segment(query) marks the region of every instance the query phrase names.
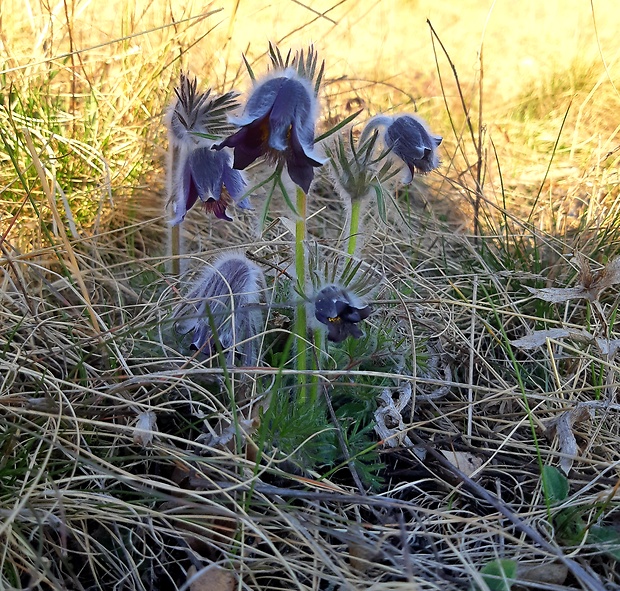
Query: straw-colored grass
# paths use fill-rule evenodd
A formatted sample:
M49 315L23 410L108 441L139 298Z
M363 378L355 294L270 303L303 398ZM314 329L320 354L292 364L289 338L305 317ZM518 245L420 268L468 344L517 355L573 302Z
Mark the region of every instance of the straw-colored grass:
M342 0L254 2L226 0L218 4L182 3L4 2L1 15L0 180L0 588L48 590L401 589L620 589L618 510L619 461L617 287L612 262L619 254L620 82L617 41L620 19L615 0L525 0L519 3ZM276 356L292 326L287 309L271 310L259 341L266 361L259 367L228 369L189 350L170 320L196 267L232 247L248 252L267 272L269 293L277 291L292 250L285 204L274 201L270 225L261 232L253 213L240 213L233 224L216 223L196 207L183 224L184 274L172 275L166 241L164 112L182 68L218 91L250 88L242 52L259 75L266 70L268 41L295 50L313 42L327 68L322 92L322 132L361 107L360 122L380 112L419 111L443 137L440 170L395 193L383 222L374 204L365 212L363 260L384 280L373 293L375 311L364 328L377 341L333 349L317 380L334 410L319 430L320 416L288 409L291 368ZM319 174L310 203L310 229L325 249L336 249L345 214L326 171ZM414 397L401 414L405 427L395 448L374 435L372 419L383 388L399 396L410 385ZM599 285L608 281L600 295L548 302L535 289ZM488 578L489 568L516 565L515 581ZM536 331L558 329L538 346L517 341ZM138 417L157 419L152 439L136 430ZM543 484L544 466L565 469L568 477ZM602 525L610 543L606 547L594 535ZM568 494L554 496L567 482Z

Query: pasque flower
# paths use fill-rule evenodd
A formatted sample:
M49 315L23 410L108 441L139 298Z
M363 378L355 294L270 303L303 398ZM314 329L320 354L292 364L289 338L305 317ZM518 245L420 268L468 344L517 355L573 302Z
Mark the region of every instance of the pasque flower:
M317 100L310 80L300 74L291 66L256 83L240 117L229 120L241 129L214 147L217 151L227 146L234 149L234 169L244 169L262 155L279 163L284 162L292 180L307 193L314 176L313 168L321 166L323 161L314 149L315 124L317 115Z
M403 114L404 115L390 116L380 115L373 118L368 122L362 134L361 141L368 137L373 130L379 127L384 127L383 141L386 147L408 167L408 173L404 180L406 185L412 181L416 171L423 174L430 172L439 166L439 159L437 153L437 149L443 138L431 133L426 122L421 118L415 115Z
M359 338L363 334L357 324L369 317L372 312L372 308L362 303L352 292L332 283L321 289L317 294L314 301L315 315L316 319L328 328L328 340L335 342L341 342L349 336Z
M225 352L229 363L233 361L237 353L245 365L255 364L256 360L254 338L261 329L260 295L264 287L264 278L261 268L241 254L234 253L224 255L205 268L194 283L183 303L174 314L176 320L175 329L182 334L192 333L191 348L209 354L216 353L216 338Z
M227 151L215 152L211 150L214 141L232 130L226 119L226 113L237 106L234 93L230 92L219 97L211 98L210 90L205 93L198 93L196 79L192 80L182 73L179 86L175 89L176 101L169 110L166 120L169 132L170 153L168 170L170 199L173 213L170 225L178 225L199 198L205 205L205 209L221 219L230 220L225 209L233 202L238 206L246 209L250 207L248 199L242 199L246 183L241 173L232 168L232 156Z

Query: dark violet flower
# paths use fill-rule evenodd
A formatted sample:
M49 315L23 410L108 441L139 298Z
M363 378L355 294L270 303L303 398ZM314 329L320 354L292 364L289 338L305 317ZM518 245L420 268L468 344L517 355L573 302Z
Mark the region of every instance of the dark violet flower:
M232 157L227 151L215 152L211 151L214 141L233 130L226 119L226 113L237 106L234 93L230 92L218 97L211 98L210 91L198 94L196 80L191 80L182 73L179 85L175 90L176 100L169 110L166 119L169 132L170 154L168 170L170 201L172 205L173 214L170 225L178 225L199 198L205 205L205 209L221 219L230 220L225 208L233 202L243 208L251 208L248 199L242 199L246 183L241 173L232 168Z
M356 324L369 317L373 308L360 302L356 296L347 290L332 284L321 289L315 297L315 318L328 328L328 340L335 342L341 342L349 336L359 338L363 333Z
M183 162L179 164L174 182L174 192L172 198L173 217L169 224L175 225L181 222L187 213L198 199L204 202L206 210L214 214L217 218L231 221L226 212L226 208L232 201L238 206L248 210L250 206L248 198L242 199L246 183L240 172L231 168L232 156L226 152L215 152L207 147L199 147L184 155Z
M424 120L417 116L405 114L391 117L383 115L376 116L368 122L362 135L362 139L368 137L369 133L378 127L385 127L383 138L386 147L406 165L409 171L403 182L407 184L412 181L416 171L423 174L430 172L439 166L439 159L437 153L437 149L443 138L432 134Z
M260 157L264 156L277 162L285 162L291 179L307 193L314 176L313 168L321 166L323 161L314 150L314 137L317 112L317 101L311 82L292 68L287 68L276 76L272 75L255 86L240 117L231 119L232 123L240 127L238 131L216 146L216 151L228 146L234 150L234 169L244 169Z
M216 351L213 327L216 331L215 336L225 352L229 362L233 361L236 353L240 354L245 365L256 364L255 341L254 337L260 332L262 321L259 305L261 292L264 288L264 277L261 269L242 254L225 254L205 269L195 282L186 297L187 301L178 308L174 315L176 319L175 329L182 334L192 333L191 349L214 355Z

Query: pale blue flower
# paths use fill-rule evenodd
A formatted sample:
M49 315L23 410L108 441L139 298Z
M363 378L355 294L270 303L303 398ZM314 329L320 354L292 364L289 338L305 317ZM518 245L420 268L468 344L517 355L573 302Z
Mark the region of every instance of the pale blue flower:
M232 155L226 151L216 152L211 151L214 141L232 130L226 118L227 111L237 106L235 99L236 94L231 92L211 99L210 92L198 93L196 80L181 74L179 86L175 90L176 100L169 110L166 119L169 132L170 154L168 171L170 199L173 213L170 225L178 225L198 200L203 201L206 210L221 219L230 220L225 210L232 202L242 208L250 208L249 200L243 197L246 183L241 173L232 168Z
M215 152L207 147L200 147L186 153L182 151L182 160L179 164L175 180L172 204L173 217L169 224L175 225L181 222L186 214L199 199L204 203L206 211L214 214L217 218L232 221L226 212L226 208L233 202L238 206L245 209L251 208L248 198L242 198L245 189L246 183L240 172L231 168L232 156L226 152Z
M368 122L362 134L362 141L369 136L372 131L380 126L385 128L383 139L385 146L407 166L408 173L403 181L406 185L411 182L416 172L424 174L431 172L439 166L439 160L437 149L442 141L443 137L432 134L426 122L416 115L403 114L395 116L380 115L373 118Z
M234 169L244 169L261 156L266 156L277 162L284 162L292 180L307 193L314 176L314 168L323 165L323 160L314 150L315 125L318 111L316 97L310 81L296 72L294 68L288 68L276 76L271 75L255 85L241 117L231 119L232 123L240 127L238 131L216 146L217 150L227 147L234 148Z
M261 268L241 254L235 253L221 256L212 264L207 266L191 287L185 301L174 314L177 332L184 334L192 333L190 348L211 355L216 352L216 338L225 352L228 362L232 362L236 355L246 365L256 364L255 337L259 334L262 324L260 305L260 296L264 288L264 278Z

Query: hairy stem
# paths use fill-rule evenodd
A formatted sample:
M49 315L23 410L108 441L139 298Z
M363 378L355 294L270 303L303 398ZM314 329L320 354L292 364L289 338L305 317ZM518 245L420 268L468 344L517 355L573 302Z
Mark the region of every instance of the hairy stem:
M354 256L357 248L357 241L360 225L361 199L357 199L351 201L351 209L347 253L352 256Z
M305 302L306 290L306 279L307 275L305 246L306 234L307 197L303 190L298 187L296 193L296 205L298 216L295 227L295 268L299 291L304 296L296 309L295 331L297 343L296 369L299 370L298 381L300 387L299 394L300 401L305 401L308 395L305 372L307 368L307 323Z
M177 224L170 229L171 257L171 270L174 275L180 275L180 257L181 251L180 228L180 224Z

